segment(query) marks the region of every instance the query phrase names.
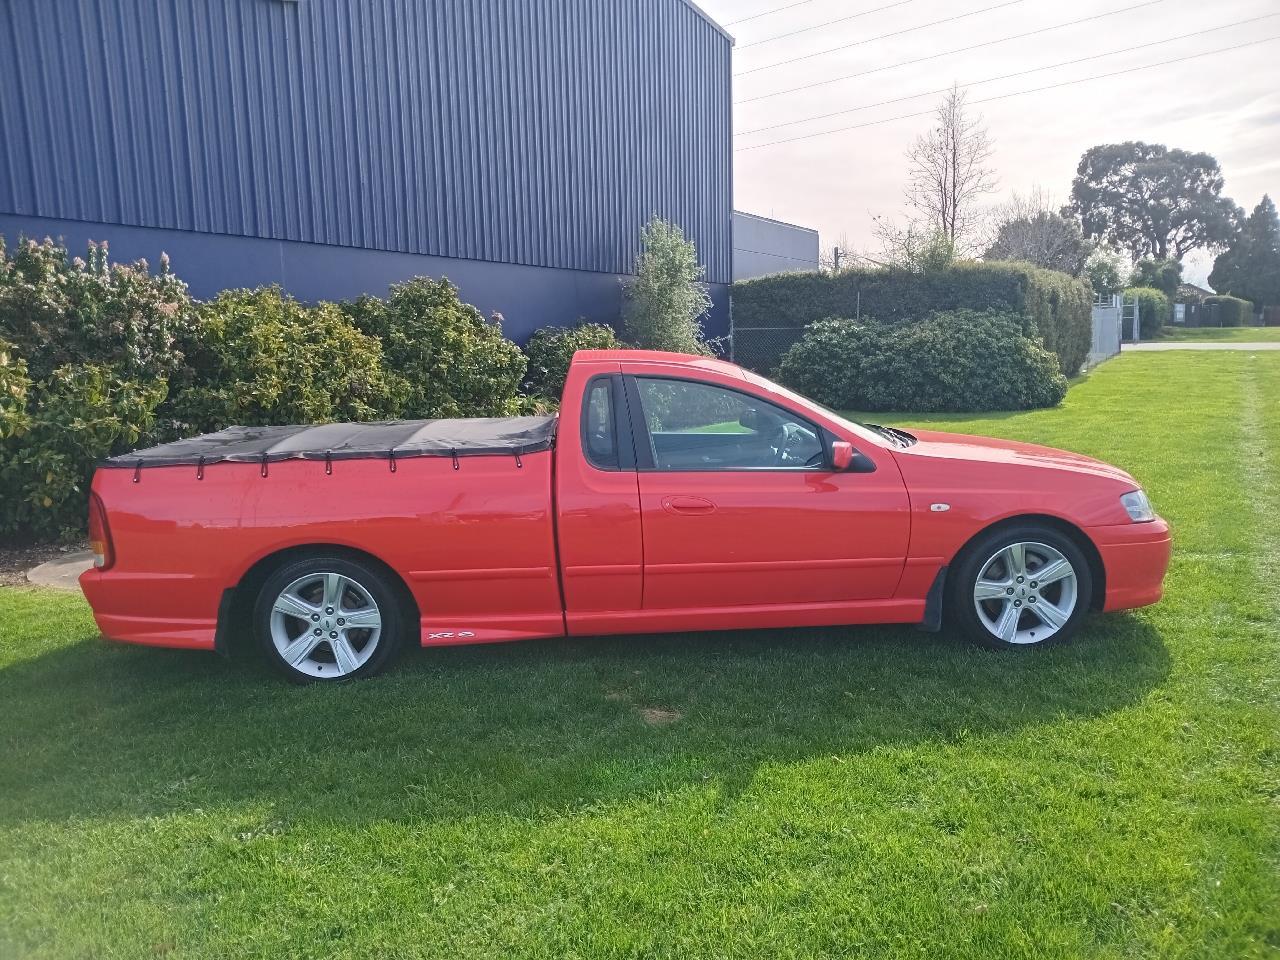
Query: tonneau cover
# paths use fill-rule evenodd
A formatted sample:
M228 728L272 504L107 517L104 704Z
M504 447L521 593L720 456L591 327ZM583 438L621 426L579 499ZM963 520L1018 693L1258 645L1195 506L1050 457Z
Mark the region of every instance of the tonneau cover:
M135 468L142 466L197 465L230 461L263 463L291 459L403 458L425 456L523 455L551 449L557 420L554 416L383 421L379 422L250 427L230 427L220 431L123 454L104 461L104 467Z

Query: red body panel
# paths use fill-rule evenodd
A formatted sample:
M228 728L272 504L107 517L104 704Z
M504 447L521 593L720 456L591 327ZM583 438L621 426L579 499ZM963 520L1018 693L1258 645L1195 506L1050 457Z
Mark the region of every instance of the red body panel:
M116 558L110 569L89 571L80 580L103 634L118 640L163 646L213 649L221 600L257 564L288 548L327 545L361 550L383 562L403 580L420 610L423 645L589 634L883 622L919 622L938 573L970 539L997 521L1030 514L1057 518L1085 532L1105 567L1105 610L1133 607L1158 601L1171 551L1165 522L1131 523L1118 497L1138 487L1127 473L1086 457L1024 444L920 431L918 443L904 449L721 361L654 353L588 352L576 355L567 384L555 450L523 456L423 457L398 460L356 459L339 461L295 460L272 463L265 478L257 464L217 463L203 467L158 467L99 470L92 486L105 508ZM875 466L872 472L602 470L587 463L579 430L584 392L591 377L621 374L685 377L725 385L802 413Z

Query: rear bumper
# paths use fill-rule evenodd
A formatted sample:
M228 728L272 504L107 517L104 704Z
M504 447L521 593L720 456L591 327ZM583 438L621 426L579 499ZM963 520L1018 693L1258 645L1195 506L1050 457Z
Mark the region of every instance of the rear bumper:
M187 575L149 574L143 575L91 569L79 577L80 585L91 607L99 630L108 639L128 643L170 648L214 650L217 625L217 591L209 583ZM173 616L174 608L200 609L210 605L210 617L192 618ZM203 603L203 595L213 588L212 605Z
M1162 518L1151 522L1095 527L1086 531L1097 548L1104 566L1106 586L1103 610L1110 611L1139 607L1155 603L1162 598L1163 581L1170 562L1172 542L1168 525Z

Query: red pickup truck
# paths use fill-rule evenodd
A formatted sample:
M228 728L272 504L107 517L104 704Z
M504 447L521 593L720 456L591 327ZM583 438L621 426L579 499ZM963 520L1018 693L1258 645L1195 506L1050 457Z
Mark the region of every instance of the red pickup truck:
M1085 456L1027 444L855 423L739 367L714 359L644 351L579 352L572 361L559 416L231 429L114 458L98 469L91 492L90 531L97 564L80 579L104 635L133 643L225 651L230 632L247 623L270 660L293 681L337 680L377 673L412 636L426 646L579 635L874 623L918 624L936 630L945 618L980 643L1003 648L1041 646L1071 636L1089 611L1136 607L1158 601L1170 554L1170 532L1128 473Z

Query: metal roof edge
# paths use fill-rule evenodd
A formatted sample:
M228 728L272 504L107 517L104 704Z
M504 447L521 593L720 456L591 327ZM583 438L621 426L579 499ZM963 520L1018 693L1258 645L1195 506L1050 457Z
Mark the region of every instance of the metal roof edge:
M690 8L702 18L714 29L730 42L731 47L736 45L736 40L733 35L728 32L726 28L721 25L704 10L693 0L682 0L680 1Z
M760 215L737 209L732 209L732 215L745 217L817 234L819 232L817 229L794 223Z

